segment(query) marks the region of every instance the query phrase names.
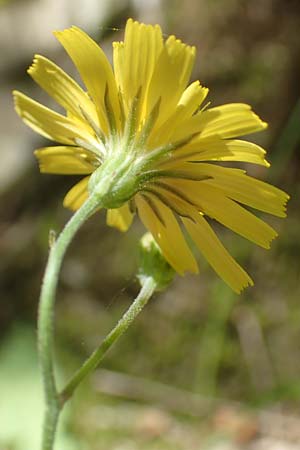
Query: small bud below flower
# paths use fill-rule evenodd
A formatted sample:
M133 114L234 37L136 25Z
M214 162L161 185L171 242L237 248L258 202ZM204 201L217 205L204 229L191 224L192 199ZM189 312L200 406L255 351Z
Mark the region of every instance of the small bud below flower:
M144 280L149 277L153 278L157 284L157 290L162 290L166 288L170 283L173 279L176 272L173 269L168 263L163 256L159 246L155 241L151 233L147 232L140 240L139 251L140 249L139 258L139 270L137 276L139 280L141 285L143 285Z

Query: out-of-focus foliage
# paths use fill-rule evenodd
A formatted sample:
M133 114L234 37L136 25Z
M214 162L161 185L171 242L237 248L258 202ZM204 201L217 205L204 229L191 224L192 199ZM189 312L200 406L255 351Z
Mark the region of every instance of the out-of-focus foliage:
M41 405L34 395L40 395L32 335L23 328L13 331L15 322L25 323L32 331L35 327L39 288L47 253L49 228L59 231L70 215L60 205L64 194L78 178L40 175L31 151L45 143L24 127L14 114L10 91L17 87L38 99L38 91L24 72L35 52L46 54L72 73L74 69L50 34L50 30L77 24L97 38L109 52L111 41L120 39L125 21L129 15L144 21L159 22L166 34L173 34L198 47L197 62L193 77L212 89L209 99L214 105L228 102L248 102L269 124L269 129L258 137L259 143L268 149L274 169L256 169L252 172L260 178L268 178L291 194L287 221L275 219L271 223L280 233L269 252L255 248L242 239L218 230L227 246L253 277L256 286L238 297L219 281L202 259L200 276L178 277L164 293L157 294L137 321L104 361L105 372L99 371L84 385L71 403L67 417L69 442L61 445L80 450L124 450L147 449L193 450L212 449L274 450L278 446L284 450L296 450L299 442L300 417L296 407L300 397L300 268L299 158L300 130L299 97L300 5L298 0L191 0L113 1L101 3L91 0L85 2L84 13L81 2L36 0L1 2L0 19L0 77L1 139L0 194L1 306L0 310L1 348L1 409L0 448L16 450L21 428L23 405L27 405L28 433L33 423ZM138 251L137 242L144 231L138 223L125 235L105 226L104 216L99 213L84 226L68 253L63 269L57 302L57 351L62 379L66 379L111 328L137 292L138 286L134 279Z

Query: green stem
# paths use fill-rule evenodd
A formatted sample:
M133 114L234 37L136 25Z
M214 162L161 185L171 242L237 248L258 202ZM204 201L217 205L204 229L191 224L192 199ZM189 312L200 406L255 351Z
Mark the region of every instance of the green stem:
M59 274L65 252L77 231L81 226L101 205L99 189L97 195L91 195L78 211L74 214L57 239L52 245L50 251L42 286L39 308L38 325L38 338L39 356L43 379L46 408L44 419L41 450L52 450L53 448L59 415L64 404L84 378L86 378L99 363L108 350L127 329L145 305L157 287L156 281L150 276L144 278L142 288L139 294L122 318L100 345L71 379L60 395L57 390L55 378L53 358L54 330L54 312L55 296Z
M57 392L55 379L53 359L53 342L54 320L54 311L55 295L58 279L60 269L65 252L73 237L80 227L92 214L99 206L99 197L91 195L78 211L74 214L61 233L57 240L51 247L42 287L39 306L38 327L38 340L39 356L42 372L46 405L46 409L43 428L42 445L42 450L52 450L54 441L56 427L59 415L62 405Z
M52 450L54 445L56 430L61 409L61 405L54 403L50 405L47 405L44 417L43 429L42 442L42 450Z
M123 334L141 311L148 301L157 287L157 282L150 276L143 280L143 284L140 292L132 304L113 329L106 337L99 346L85 362L70 380L66 386L62 391L60 395L61 403L63 403L71 397L74 391L84 378L86 378L100 363L106 353L111 347Z
M144 306L158 285L151 276L145 277L141 291L137 298L117 325L71 380L62 393L58 394L55 378L53 358L54 330L54 313L55 295L61 266L65 252L74 236L83 223L100 207L107 207L112 208L121 205L125 198L133 194L132 190L135 186L135 180L134 173L127 172L131 161L122 161L119 154L115 159L109 160L93 173L89 182L89 188L92 192L86 201L77 211L66 225L56 241L51 246L42 287L39 307L38 326L38 342L40 363L42 371L46 406L43 428L42 443L42 450L53 450L55 435L60 412L66 400L70 397L77 386L99 363L110 346L121 336Z

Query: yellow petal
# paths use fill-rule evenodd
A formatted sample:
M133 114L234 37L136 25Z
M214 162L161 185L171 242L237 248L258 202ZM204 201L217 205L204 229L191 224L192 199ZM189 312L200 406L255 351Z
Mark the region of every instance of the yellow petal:
M63 203L64 207L68 208L74 211L75 211L80 208L80 207L88 197L88 184L90 176L84 178L79 182L71 188L65 197Z
M180 129L176 130L172 138L174 141L196 133L200 133L194 142L198 139L213 137L218 137L224 139L228 139L237 137L260 131L266 128L267 124L260 119L251 109L250 105L236 103L234 104L228 104L206 110L195 115L183 123Z
M68 29L54 33L67 52L77 68L97 109L101 129L106 133L108 132L108 126L105 103L105 92L108 87L108 95L111 106L114 113L117 126L120 124L120 109L117 89L113 72L109 62L106 56L100 47L85 33L77 27L72 27Z
M216 272L236 293L240 293L243 289L249 285L253 285L253 282L248 275L231 256L222 244L212 229L200 213L195 219L195 222L189 219L181 218L189 234L205 258Z
M55 112L17 91L13 91L16 111L26 124L38 133L47 138L65 144L73 145L77 138L87 141L91 141L93 138L87 131L85 127L80 127L80 125L71 119Z
M130 210L128 203L125 203L122 207L115 209L109 209L107 212L106 220L107 224L108 225L116 228L123 232L127 231L131 224L133 219L133 215L131 211Z
M287 194L281 190L267 183L249 176L243 171L236 169L227 168L216 166L209 164L201 164L200 171L207 174L213 178L204 182L205 184L217 187L221 190L228 196L234 200L259 210L281 217L286 217L286 204L289 198Z
M207 139L200 139L195 143L188 144L175 152L172 159L167 162L168 167L178 168L183 161L215 161L234 161L245 162L262 165L266 167L271 166L265 158L266 151L261 147L251 142L240 140L224 140L217 138L209 138Z
M174 36L169 36L167 40L165 45L170 59L176 72L173 76L178 75L180 85L179 83L180 94L183 92L187 85L190 78L191 74L194 64L196 53L196 48L193 46L189 46L183 43L178 39Z
M252 163L262 165L266 167L270 167L269 163L264 156L266 152L263 148L258 145L251 142L240 140L226 140L222 142L224 142L227 150L230 154L222 156L222 155L216 156L215 160L224 161L235 161ZM206 160L211 159L207 154Z
M172 209L177 214L182 217L187 217L192 218L199 213L196 207L190 203L188 203L185 199L171 190L163 183L158 184L160 185L156 184L152 187L152 192L155 192L155 194L164 204Z
M185 226L191 237L209 263L219 275L234 291L238 293L249 284L253 284L252 280L230 255L221 243L211 228L203 217L201 213L198 212L196 208L174 192L161 187L156 186L155 190L158 195L162 195L165 202L180 215Z
M28 72L33 79L53 98L68 112L82 121L87 127L88 125L82 114L82 110L97 123L97 116L95 106L88 96L75 81L53 62L42 56L36 55L31 66L28 70ZM88 127L91 133L90 127Z
M122 94L126 113L128 113L133 99L140 90L140 100L142 105L146 98L150 80L152 76L155 65L163 47L162 33L159 26L146 25L129 19L126 24L124 42L114 42L114 68L117 84ZM142 117L145 112L141 111Z
M171 183L181 190L185 196L189 198L191 202L198 206L200 211L219 222L228 228L234 231L249 240L265 248L269 248L271 241L278 235L271 227L238 204L225 196L224 192L221 189L208 185L208 181L200 181L200 182L181 180L175 180Z
M125 84L124 79L124 74L126 66L126 64L124 58L124 42L115 42L117 41L113 42L113 59L114 73L118 90L125 96L123 91L128 89L125 89L124 84ZM126 105L128 102L128 100L124 98Z
M186 88L178 102L177 108L177 116L180 116L180 120L182 121L193 115L195 112L201 105L207 96L209 91L208 92L208 88L201 86L199 81L195 81Z
M147 112L150 113L161 97L159 115L156 124L156 129L171 116L174 111L183 92L187 85L193 67L195 56L195 47L191 47L184 44L173 36L170 36L167 40L158 60L149 86L148 102L147 107Z
M211 186L216 188L228 197L238 202L267 213L282 217L286 217L286 206L289 196L283 191L269 184L254 178L247 175L244 170L228 168L211 164L186 162L179 163L175 166L168 166L169 170L175 170L180 173L182 177L198 179L209 177L209 179L203 181L203 186ZM195 184L196 190L198 185Z
M87 152L87 151L78 147L57 146L53 147L46 147L39 149L34 152L39 162L40 171L43 173L64 174L88 174L94 171L95 166L92 162L94 157Z
M241 136L263 130L268 126L252 111L250 106L242 104L229 104L207 110L203 114L203 121L207 124L200 136L203 138L217 135L225 139ZM211 120L212 115L216 114L216 113L220 115L213 120Z
M150 198L150 204L140 195L136 195L136 203L139 215L144 225L152 234L157 243L161 249L164 256L168 262L179 274L183 274L186 271L197 273L198 269L197 264L193 255L186 242L178 223L171 210L162 203L153 197Z
M149 141L150 148L151 147L159 146L169 141L176 128L181 125L181 123L193 115L194 113L200 106L206 97L208 93L208 89L201 86L199 81L195 81L185 89L176 107L175 111L167 121L163 123L159 129L155 129Z

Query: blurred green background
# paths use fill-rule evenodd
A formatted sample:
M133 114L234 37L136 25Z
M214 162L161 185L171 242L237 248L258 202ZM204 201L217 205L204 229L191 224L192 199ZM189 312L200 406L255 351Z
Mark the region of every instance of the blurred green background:
M64 412L57 446L57 450L300 450L300 267L299 155L300 139L300 2L295 0L1 0L0 5L0 115L1 151L0 178L0 259L1 277L0 342L0 450L38 450L42 407L42 398L36 351L36 320L39 289L47 255L49 229L60 230L71 214L62 207L63 195L78 178L69 176L40 175L32 151L46 142L24 126L14 112L10 90L17 88L39 100L52 104L25 73L36 52L55 60L73 75L75 70L50 32L76 23L96 39L111 57L111 41L122 39L125 22L128 17L151 23L159 23L166 35L174 34L185 42L197 45L197 58L193 76L211 89L209 100L215 105L230 102L247 102L269 123L269 130L250 138L267 149L272 169L248 167L251 174L276 184L291 195L287 220L266 218L280 234L270 251L264 251L223 229L218 229L226 245L255 280L255 286L239 296L233 294L201 259L201 276L177 277L167 291L155 296L130 330L106 357L101 368L81 387ZM137 220L126 235L106 227L104 215L99 213L82 228L69 251L63 267L56 308L56 353L61 382L68 378L111 328L138 292L135 276L137 265L137 243L144 230Z

